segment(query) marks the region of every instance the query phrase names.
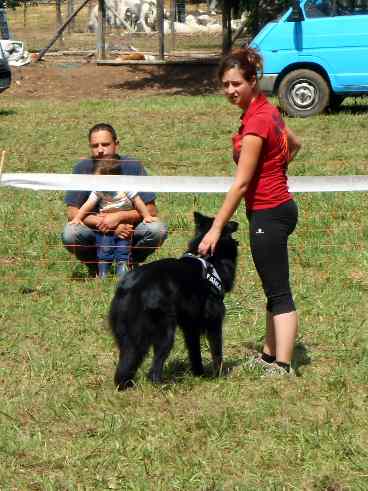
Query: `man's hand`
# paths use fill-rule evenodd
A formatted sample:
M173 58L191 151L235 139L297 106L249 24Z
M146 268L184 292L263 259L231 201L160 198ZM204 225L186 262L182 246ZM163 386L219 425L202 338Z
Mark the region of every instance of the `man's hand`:
M115 230L120 223L120 217L118 213L101 213L97 215L97 220L96 227L100 232L107 233L111 231Z
M133 232L134 228L133 225L129 224L119 224L116 228L114 232L116 236L122 239L126 239L127 240L131 239Z

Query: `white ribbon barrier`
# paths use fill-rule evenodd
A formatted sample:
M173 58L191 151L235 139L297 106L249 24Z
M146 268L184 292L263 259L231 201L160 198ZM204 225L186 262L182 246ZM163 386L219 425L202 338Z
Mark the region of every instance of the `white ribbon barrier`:
M124 190L145 192L198 193L226 193L233 182L233 177L175 176L129 176L95 175L36 173L3 173L0 178L0 186L9 186L36 190L79 191L87 190L102 191L119 191ZM353 176L289 176L289 188L291 192L335 192L368 191L368 175L357 175Z

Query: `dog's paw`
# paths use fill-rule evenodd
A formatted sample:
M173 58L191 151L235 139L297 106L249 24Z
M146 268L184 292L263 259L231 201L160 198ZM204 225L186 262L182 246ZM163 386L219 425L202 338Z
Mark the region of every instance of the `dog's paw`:
M116 383L116 387L117 391L123 391L135 387L135 384L133 380L127 380L125 381L121 381Z
M154 384L162 384L163 380L162 378L162 374L161 373L153 372L155 371L150 371L148 375L148 379Z

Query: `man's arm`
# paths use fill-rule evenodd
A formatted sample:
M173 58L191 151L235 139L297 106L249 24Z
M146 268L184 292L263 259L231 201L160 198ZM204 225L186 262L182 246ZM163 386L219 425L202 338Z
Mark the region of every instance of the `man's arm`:
M87 226L92 229L97 227L98 220L97 215L92 214L88 214L83 220L83 223ZM69 222L73 220L77 215L79 208L74 206L67 206L67 218Z
M121 225L130 225L129 229L132 230L137 223L141 222L143 218L139 212L135 210L123 211L112 212L106 213L100 213L97 217L97 228L102 232L106 232L117 229ZM146 206L151 216L157 216L157 210L154 201L146 204Z

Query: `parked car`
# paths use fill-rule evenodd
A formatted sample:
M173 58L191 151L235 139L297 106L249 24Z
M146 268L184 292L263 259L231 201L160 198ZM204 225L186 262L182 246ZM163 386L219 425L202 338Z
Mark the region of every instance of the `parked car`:
M292 116L306 117L323 112L328 107L338 107L347 96L368 95L368 0L294 0L292 7L278 19L266 25L252 40L251 45L259 50L264 59L264 76L260 86L267 95L277 95L281 107L286 113Z
M4 91L6 89L10 86L11 82L11 71L8 63L0 43L0 92Z

